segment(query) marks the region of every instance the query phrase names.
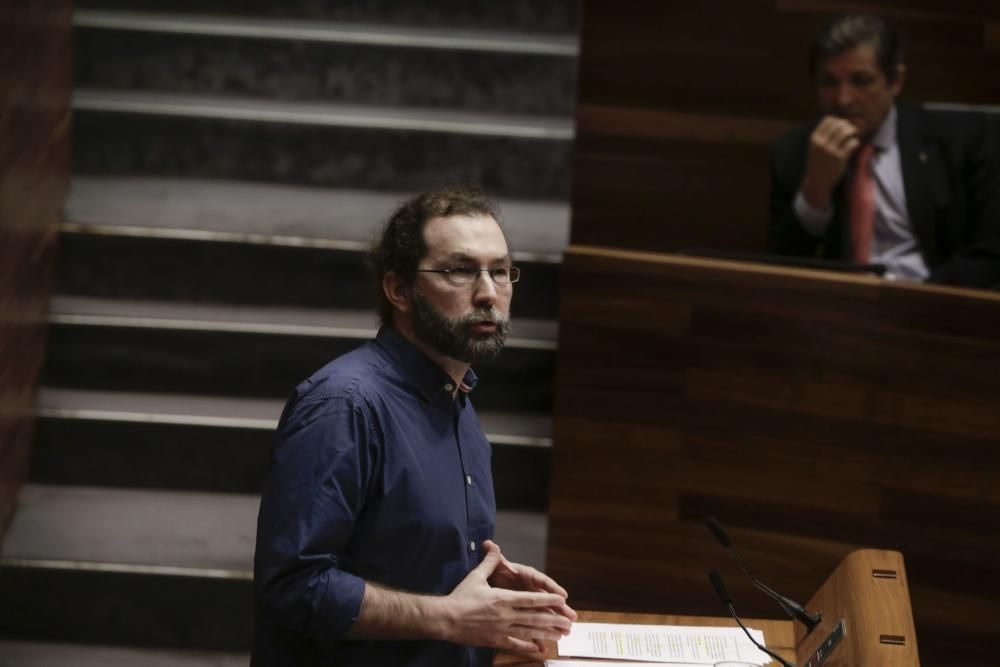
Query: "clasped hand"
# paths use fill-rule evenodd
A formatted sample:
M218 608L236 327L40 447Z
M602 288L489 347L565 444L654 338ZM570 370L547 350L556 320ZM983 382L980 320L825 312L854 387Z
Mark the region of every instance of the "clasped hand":
M510 562L504 557L497 543L487 540L482 544L486 554L483 560L447 597L451 611L451 630L447 639L460 644L491 647L536 653L544 650L543 641L555 641L569 632L577 614L566 603L568 593L551 578L532 567Z
M802 193L808 203L815 208L825 210L829 208L832 193L844 174L851 156L861 144L857 128L847 120L836 116L826 116L820 122L810 136L808 159L805 175L802 186Z

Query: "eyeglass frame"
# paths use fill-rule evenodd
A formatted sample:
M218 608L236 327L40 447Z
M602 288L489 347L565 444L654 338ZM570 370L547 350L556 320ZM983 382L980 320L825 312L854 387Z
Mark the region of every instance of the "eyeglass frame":
M416 273L434 273L443 274L448 282L454 285L468 285L475 284L481 273L486 272L494 283L498 285L511 285L519 281L520 277L520 267L515 266L484 268L457 267L437 269L416 269ZM494 274L499 271L508 271L509 280L505 281L498 281ZM458 272L468 272L469 281L465 282L455 281L454 275L464 275ZM474 271L475 276L471 275Z

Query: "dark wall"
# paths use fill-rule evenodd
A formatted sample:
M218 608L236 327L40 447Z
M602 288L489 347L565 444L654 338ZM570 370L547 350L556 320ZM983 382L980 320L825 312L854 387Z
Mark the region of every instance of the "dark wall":
M45 323L57 226L68 185L69 169L70 93L70 1L6 2L0 12L0 540L11 513L18 489L26 474L32 426L35 385L44 355Z
M809 37L828 13L858 4L801 0L708 0L701 2L621 1L584 1L574 169L572 243L669 251L697 246L764 251L768 189L767 144L814 113L813 93L805 62ZM955 102L999 105L1000 97L1000 4L991 0L959 0L955 2L922 0L863 3L865 8L893 17L910 42L907 83L902 97L915 102Z

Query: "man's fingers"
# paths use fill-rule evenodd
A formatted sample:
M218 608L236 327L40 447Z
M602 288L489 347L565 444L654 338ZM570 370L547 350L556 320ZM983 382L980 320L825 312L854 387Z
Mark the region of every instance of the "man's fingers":
M565 605L565 598L557 594L542 592L523 592L500 589L493 589L502 592L502 600L509 607L525 609L550 607L557 608Z
M850 156L860 143L857 132L852 130L852 131L839 136L836 144L832 147L834 152L837 156L845 158Z
M823 119L814 130L812 138L822 141L827 141L839 135L853 127L847 122L842 119L828 116Z
M572 622L566 617L562 615L550 613L525 612L523 611L516 616L515 624L521 626L534 629L540 632L549 634L539 635L539 638L550 639L558 639L560 635L568 634L572 628Z
M823 150L839 157L849 155L852 150L850 144L858 142L858 135L852 126L845 128L839 128L819 140L816 145Z
M540 604L530 605L524 605L519 603L514 603L515 608L525 611L531 611L537 613L540 608L544 608L545 612L542 616L539 616L538 625L550 625L559 629L568 631L573 625L573 621L577 618L576 613L566 602L561 596L547 595L547 599L555 602L551 604L544 605Z
M498 564L511 574L518 574L518 572L515 568L515 564L511 563L503 554L499 545L491 540L486 540L482 543L484 551L488 554L493 553L498 554L500 563Z
M488 549L482 563L449 596L461 612L456 615L457 627L447 639L461 644L491 646L537 654L543 647L542 642L555 641L570 632L576 615L565 603L565 598L557 594L540 592L522 592L484 586L492 570L498 567L501 557L498 550Z
M855 136L849 138L849 139L844 145L843 149L845 154L850 155L854 153L862 143L856 134Z
M549 612L560 615L568 619L572 622L576 621L578 617L577 612L564 603L556 608L551 608Z
M500 566L510 574L515 575L519 575L520 573L518 565L508 560L503 554L499 545L491 540L484 540L483 545L484 549L488 552L495 550L500 555Z
M849 121L843 118L832 116L826 116L819 124L816 129L816 132L822 135L827 136L834 134L839 134L845 132L852 132L856 131L855 126Z
M835 147L842 152L847 152L848 144L851 142L858 142L858 132L852 127L841 132L839 132L835 135Z
M520 639L537 642L551 641L556 642L562 638L565 633L547 628L542 628L531 626L513 625L507 630L510 635Z
M560 634L568 634L572 628L572 623L575 618L575 613L570 616L552 608L514 608L510 615L505 615L505 622L514 625L533 628L543 632L552 632ZM546 635L542 638L559 638Z
M857 128L847 120L835 117L825 117L814 130L812 137L812 143L817 147L841 155L850 153L847 144L858 136Z
M488 550L486 554L480 563L472 572L487 579L491 576L501 561L502 557L498 549Z
M526 579L536 590L548 592L559 595L565 599L568 597L568 592L550 577L530 566L521 566L515 564L519 571L522 577Z
M540 628L565 634L572 630L572 624L576 619L576 613L564 604L560 606L534 607L512 606L510 615L505 615L507 622L518 625ZM506 601L509 605L513 601Z
M524 653L534 654L542 652L542 647L531 641L527 641L511 636L507 636L500 641L497 648L518 651Z

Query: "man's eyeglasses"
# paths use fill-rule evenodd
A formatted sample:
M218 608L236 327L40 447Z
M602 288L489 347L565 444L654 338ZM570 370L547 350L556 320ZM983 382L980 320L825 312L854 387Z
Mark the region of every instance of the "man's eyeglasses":
M437 273L443 274L450 283L458 285L467 285L477 282L480 273L484 272L488 273L492 280L498 284L510 284L518 282L520 275L520 268L512 267L477 268L469 267L461 267L438 269L417 269L417 272Z

